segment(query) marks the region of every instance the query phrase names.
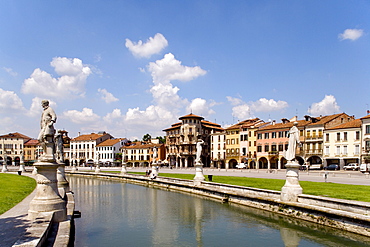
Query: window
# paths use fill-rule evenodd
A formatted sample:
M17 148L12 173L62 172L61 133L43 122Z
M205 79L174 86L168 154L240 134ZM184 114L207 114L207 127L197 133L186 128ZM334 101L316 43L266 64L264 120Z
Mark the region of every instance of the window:
M360 146L359 145L355 145L355 155L359 155L360 151Z
M283 144L279 144L278 149L279 147L279 151L283 151Z
M265 145L264 150L265 152L269 152L269 146L267 145Z
M316 138L316 130L313 130L312 133L312 137L315 138Z
M329 134L327 132L326 137L326 142L329 142Z
M329 147L330 146L325 146L325 154L328 155L329 155L330 150Z
M321 138L323 137L323 132L324 131L320 130L318 132L318 137Z
M271 147L271 151L277 151L277 146L276 145L272 145Z
M243 147L242 150L242 155L245 156L246 154L246 147Z
M366 125L365 127L366 129L365 130L365 134L370 134L370 125Z
M340 146L336 146L336 155L340 155Z
M337 137L336 140L339 141L340 141L340 133L337 133Z
M348 133L346 132L342 133L344 134L344 138L343 136L344 141L347 141L347 137Z
M304 131L302 130L300 130L300 136L303 136ZM279 135L279 137L280 137L280 136Z
M264 139L269 139L269 133L265 133L264 135Z
M348 154L347 150L347 146L343 146L343 154L346 155Z
M257 146L257 152L262 152L262 146Z
M260 133L258 133L257 139L262 139L262 134Z
M311 134L310 130L307 130L307 138L311 138Z
M355 137L357 141L358 140L360 139L360 131L356 131Z
M276 138L276 132L272 132L271 135L272 133L272 138Z

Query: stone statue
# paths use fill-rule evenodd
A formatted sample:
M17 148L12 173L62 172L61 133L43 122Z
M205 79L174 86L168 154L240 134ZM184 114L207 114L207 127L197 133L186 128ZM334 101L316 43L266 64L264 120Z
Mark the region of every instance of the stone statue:
M38 139L43 149L43 154L41 158L39 159L43 160L43 158L47 160L54 160L54 135L55 133L54 124L56 121L57 117L54 111L50 106L49 108L49 101L47 100L43 100L42 103L43 111L40 124L41 124L41 130L39 134Z
M291 161L295 159L296 151L296 147L297 143L300 144L299 135L299 131L297 127L298 123L299 122L294 122L293 126L292 127L289 131L289 136L288 151L287 149L284 153L284 156L287 161Z
M153 147L153 162L155 162L158 156L158 154L157 147Z
M63 138L62 134L59 130L58 132L55 136L55 149L56 157L57 161L64 163L64 153Z
M199 139L196 145L196 160L194 161L199 162L201 162L202 146L204 143L205 142L201 139Z

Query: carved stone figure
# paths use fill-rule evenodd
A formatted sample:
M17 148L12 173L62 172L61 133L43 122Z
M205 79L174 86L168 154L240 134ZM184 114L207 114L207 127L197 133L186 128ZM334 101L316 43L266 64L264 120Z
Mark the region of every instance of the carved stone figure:
M64 153L63 138L62 134L59 130L58 132L55 136L55 148L56 158L58 162L64 163Z
M291 161L295 159L296 151L296 145L299 144L300 144L299 135L299 131L297 127L296 127L298 124L298 122L294 122L294 124L290 130L289 131L289 137L288 150L286 151L284 156L287 161Z
M194 161L199 162L201 162L202 146L204 143L205 142L201 139L199 139L196 145L196 160Z
M56 121L57 117L54 111L50 106L49 108L49 101L47 100L43 100L42 103L43 111L40 124L41 126L41 130L39 134L38 139L43 149L43 157L41 157L41 161L43 158L47 157L48 161L50 159L54 159L54 137L55 133L54 124Z

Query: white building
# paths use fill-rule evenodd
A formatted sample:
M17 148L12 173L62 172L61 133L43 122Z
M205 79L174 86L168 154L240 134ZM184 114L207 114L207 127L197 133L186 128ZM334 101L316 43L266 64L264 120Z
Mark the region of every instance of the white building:
M361 151L361 120L357 119L331 128L326 129L324 133L324 156L327 165L334 164L338 164L342 170L343 166L349 163L360 163Z
M365 160L365 159L368 161L370 157L370 115L364 116L366 117L361 118L362 126L362 148L361 152L362 156L361 163L366 163Z
M224 168L225 166L226 152L226 132L224 131L222 132L211 133L211 162L211 167L220 168Z
M4 163L5 158L6 160L7 165L20 165L21 160L24 153L24 145L27 141L31 140L31 138L22 134L21 134L17 132L0 136L0 163Z
M113 165L113 164L116 160L116 154L121 152L120 148L126 144L129 141L125 138L120 138L116 139L109 139L102 142L96 145L96 152L98 160L95 161L107 165Z
M88 163L96 163L98 158L95 149L96 146L104 141L110 139L114 139L111 135L105 132L99 132L98 134L94 133L83 135L79 135L78 137L74 138L70 141L70 155L66 155L71 158L70 164L82 165L86 165Z

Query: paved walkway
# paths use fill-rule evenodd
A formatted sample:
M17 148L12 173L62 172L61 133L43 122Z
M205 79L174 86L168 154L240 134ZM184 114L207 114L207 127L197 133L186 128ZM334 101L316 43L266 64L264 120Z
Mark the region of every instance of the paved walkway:
M6 212L0 215L0 246L3 247L12 246L19 238L25 234L26 230L30 225L31 221L27 220L28 211L30 202L34 197L36 193L35 189L31 194L18 204ZM23 175L30 176L32 177L31 173L23 173ZM11 173L18 174L15 172L9 172Z

